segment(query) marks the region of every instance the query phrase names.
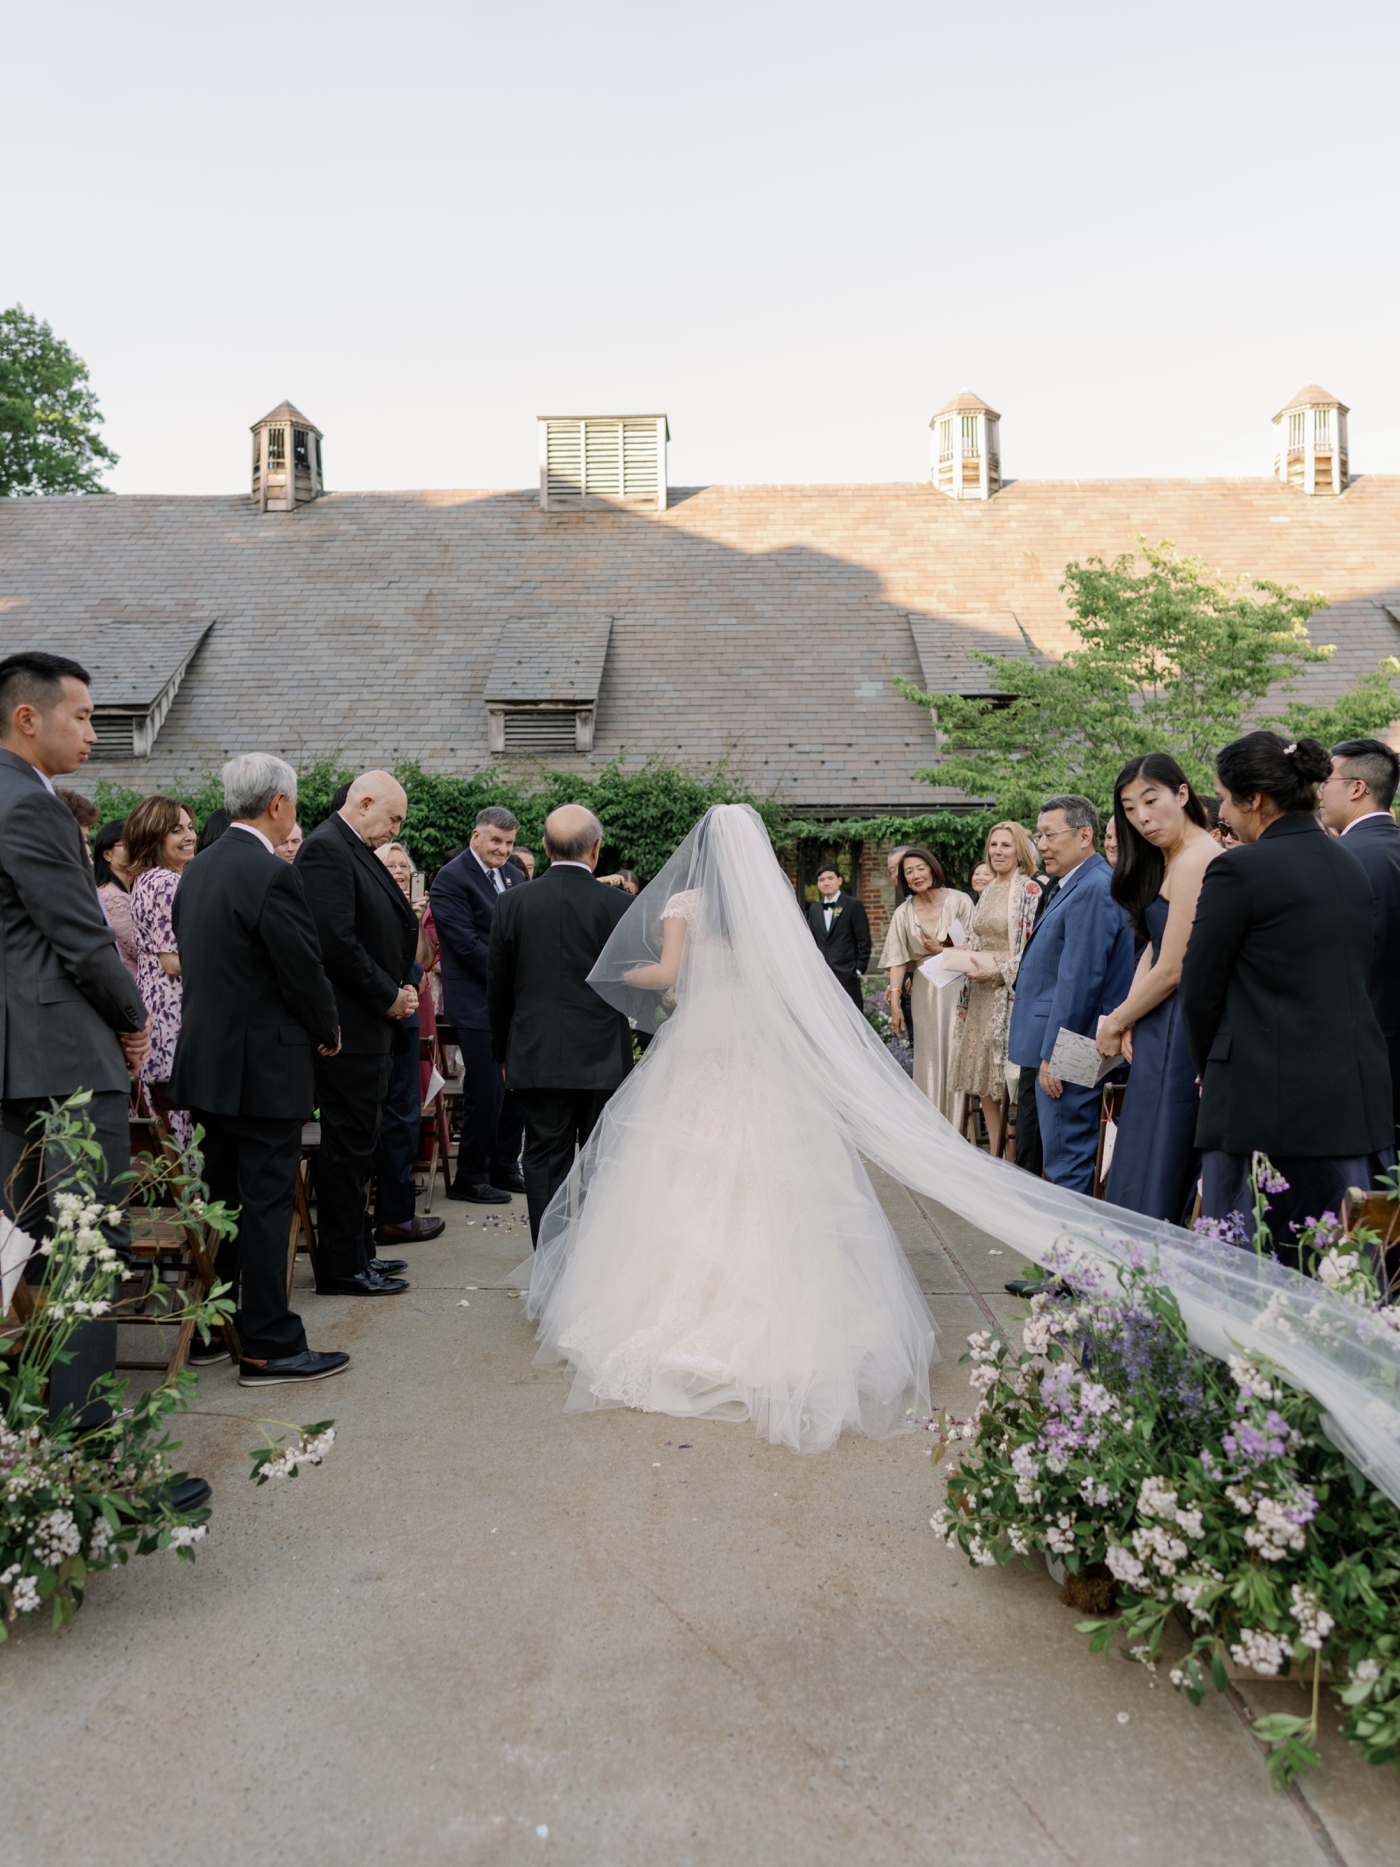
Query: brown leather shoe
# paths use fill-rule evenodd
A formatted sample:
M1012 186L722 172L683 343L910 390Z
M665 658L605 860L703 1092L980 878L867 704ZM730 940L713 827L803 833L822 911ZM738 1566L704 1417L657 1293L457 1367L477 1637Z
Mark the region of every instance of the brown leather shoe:
M380 1225L375 1236L379 1244L404 1244L425 1242L441 1235L445 1229L445 1222L441 1217L416 1216L404 1224Z

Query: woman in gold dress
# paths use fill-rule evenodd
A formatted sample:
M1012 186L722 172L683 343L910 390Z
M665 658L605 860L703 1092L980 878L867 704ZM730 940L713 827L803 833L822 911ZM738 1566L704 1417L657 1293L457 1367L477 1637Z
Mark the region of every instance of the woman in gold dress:
M1001 1143L1001 1103L1008 1090L1007 1051L1010 1014L1019 959L1033 923L1041 888L1035 879L1036 853L1027 831L1019 823L1005 822L995 825L986 839L985 860L995 879L982 893L972 918L969 946L945 956L945 967L966 973L968 981L959 1006L949 1088L980 1097L993 1155Z
M950 1088L949 1072L962 988L955 983L938 987L919 969L925 960L948 949L950 931L956 922L967 935L973 918L973 903L969 895L946 887L943 868L930 850L913 844L902 853L897 872L899 903L891 920L880 963L889 973L892 1022L897 1035L905 1029L900 999L904 978L912 966L913 1077L916 1085L956 1127L961 1119L963 1096Z

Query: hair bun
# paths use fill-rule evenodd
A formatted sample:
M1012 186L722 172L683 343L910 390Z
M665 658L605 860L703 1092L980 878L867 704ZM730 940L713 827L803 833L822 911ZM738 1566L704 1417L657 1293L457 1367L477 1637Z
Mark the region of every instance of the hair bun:
M1330 775L1332 767L1331 754L1320 742L1312 738L1304 738L1294 743L1286 745L1285 752L1304 781L1310 783L1320 783Z

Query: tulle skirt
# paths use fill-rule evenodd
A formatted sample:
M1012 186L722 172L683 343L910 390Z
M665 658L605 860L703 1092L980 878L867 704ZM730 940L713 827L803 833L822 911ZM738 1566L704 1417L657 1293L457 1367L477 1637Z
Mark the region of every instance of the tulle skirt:
M927 1411L936 1326L859 1157L817 1085L785 1078L735 1000L704 1032L687 1031L684 1010L664 1029L608 1105L579 1163L547 1212L529 1278L529 1311L540 1319L539 1365L569 1365L576 1373L566 1412L624 1405L685 1419L752 1420L761 1436L799 1452L826 1449L848 1427L879 1437L903 1428L907 1413Z

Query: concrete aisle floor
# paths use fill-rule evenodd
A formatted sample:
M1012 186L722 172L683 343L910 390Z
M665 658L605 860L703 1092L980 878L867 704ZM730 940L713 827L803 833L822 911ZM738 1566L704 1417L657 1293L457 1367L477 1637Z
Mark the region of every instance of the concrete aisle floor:
M164 1555L97 1579L71 1631L22 1631L0 1655L6 1704L5 1797L0 1846L4 1867L357 1863L786 1864L838 1867L934 1862L1261 1867L1392 1862L1400 1795L1394 1775L1360 1767L1334 1738L1307 1808L1271 1791L1255 1744L1224 1699L1194 1709L1133 1665L1093 1659L1043 1570L974 1571L935 1540L926 1523L942 1492L922 1433L878 1444L849 1437L829 1454L799 1460L734 1425L689 1426L625 1411L564 1418L565 1377L532 1369L530 1331L501 1280L529 1246L519 1201L499 1224L450 1204L446 1238L413 1252L413 1291L390 1301L303 1298L314 1344L352 1349L352 1371L304 1393L242 1393L227 1366L202 1378L203 1416L187 1422L188 1463L217 1486L212 1533L193 1570ZM1020 1262L951 1216L885 1182L881 1194L945 1331L935 1400L966 1411L962 1335L1013 1306L1000 1287ZM246 1482L251 1415L337 1418L338 1441L326 1466L274 1488Z

